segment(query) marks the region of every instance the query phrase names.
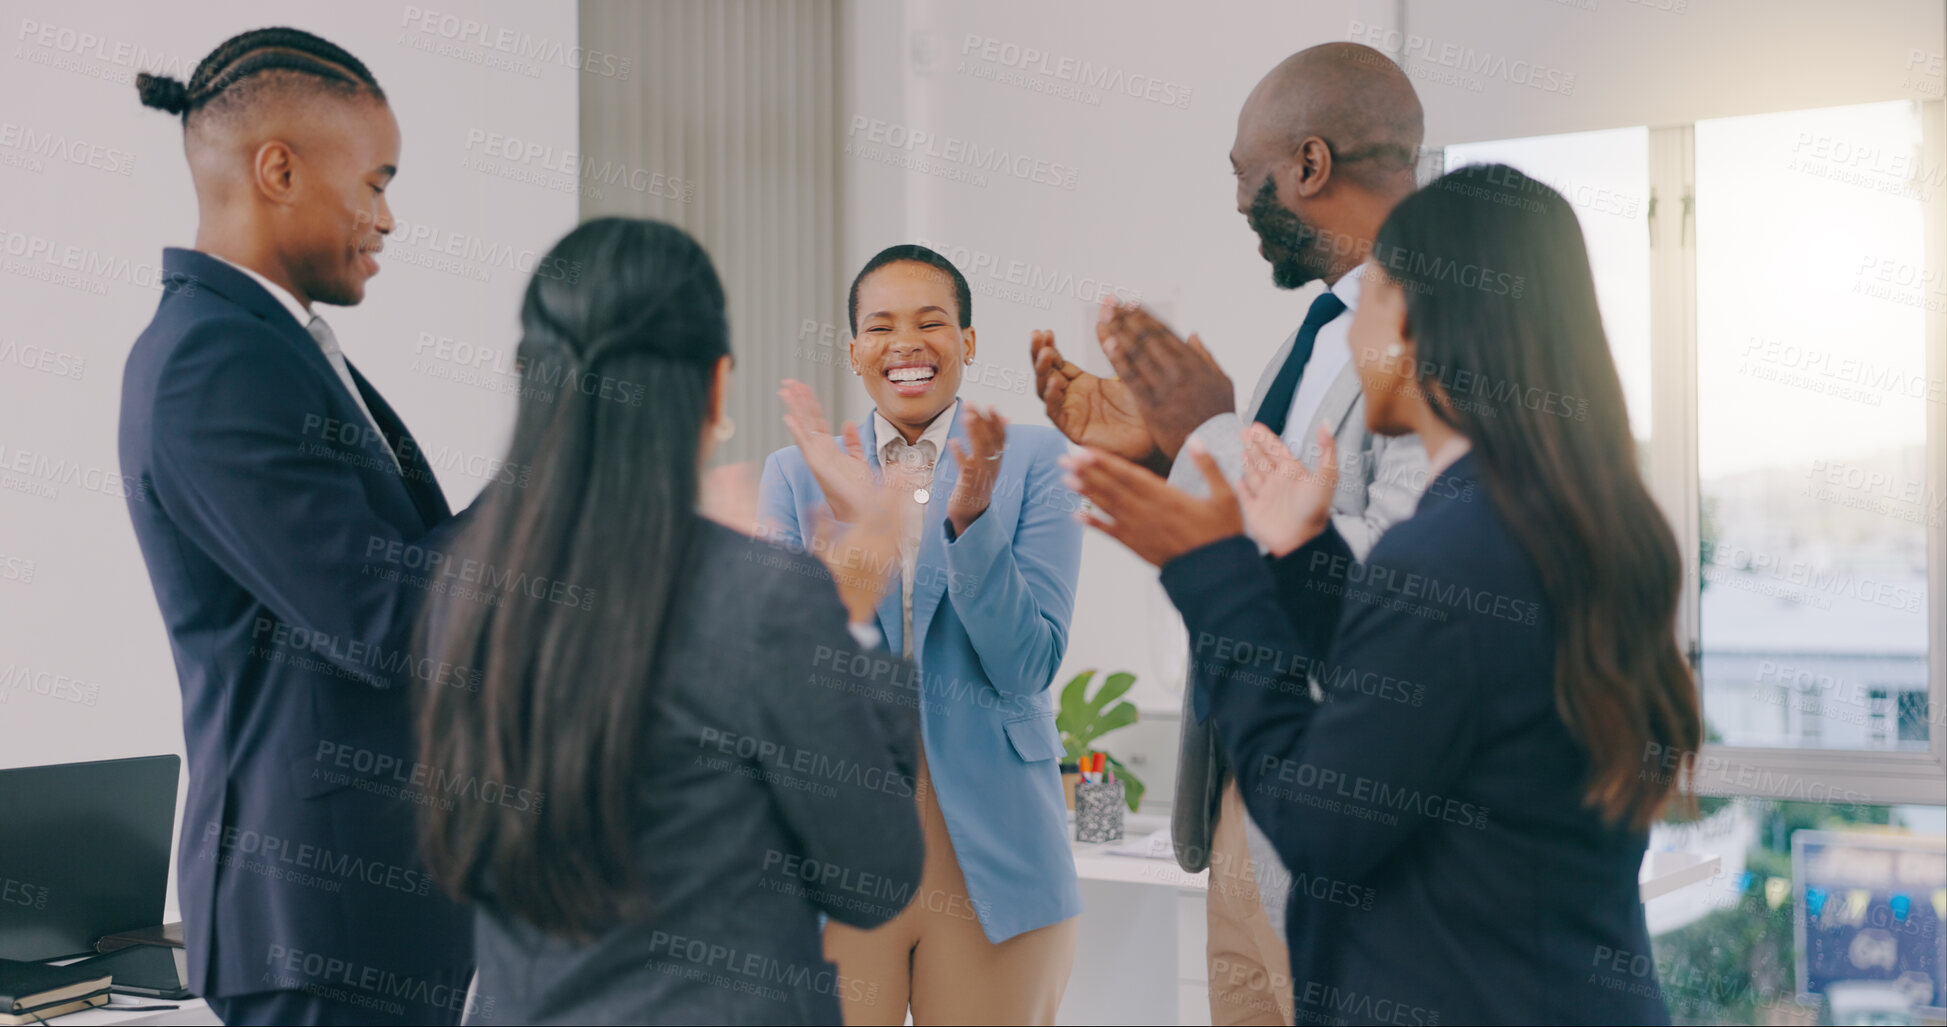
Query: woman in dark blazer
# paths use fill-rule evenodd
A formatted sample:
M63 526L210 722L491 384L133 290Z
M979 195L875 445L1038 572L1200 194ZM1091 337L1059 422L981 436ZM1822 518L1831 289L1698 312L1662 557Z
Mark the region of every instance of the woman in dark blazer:
M818 561L702 516L699 468L729 431L722 398L730 364L722 288L706 253L679 228L611 217L577 227L538 266L578 273L536 273L524 300L523 389L508 466L531 469L522 485L495 485L435 578L442 595L424 624L424 657L468 672L439 675L422 697L419 763L435 794L423 810L423 847L437 881L476 907L478 978L469 1021L527 1023L833 1023L856 987L821 956L820 916L868 928L896 916L916 890L923 856L913 790L918 732L912 666L878 649L871 625L888 576L854 571L834 579ZM852 568L890 566L897 552L896 498L864 482L849 499L861 515L823 550Z
M1668 1022L1654 973L1637 880L1650 825L1673 795L1702 732L1695 684L1673 638L1680 572L1673 536L1640 479L1617 375L1604 338L1579 224L1559 193L1504 166L1461 168L1401 203L1376 238L1351 339L1374 432L1420 435L1433 472L1415 516L1391 529L1360 564L1331 526L1327 510L1339 467L1327 432L1317 470L1304 468L1261 426L1246 431L1247 471L1235 496L1206 456L1211 499L1193 499L1105 453L1074 459L1075 486L1101 510L1089 519L1162 567L1162 580L1192 632L1197 710L1214 720L1253 816L1275 844L1294 880L1286 915L1299 1022L1467 1023Z

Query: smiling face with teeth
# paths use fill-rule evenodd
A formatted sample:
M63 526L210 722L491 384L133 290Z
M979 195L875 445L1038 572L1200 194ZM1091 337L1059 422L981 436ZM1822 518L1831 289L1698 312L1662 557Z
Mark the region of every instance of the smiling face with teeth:
M879 412L912 443L955 400L964 369L975 353L975 331L961 326L954 282L945 271L919 262L901 260L877 268L859 282L857 332L850 345L851 362L863 380Z

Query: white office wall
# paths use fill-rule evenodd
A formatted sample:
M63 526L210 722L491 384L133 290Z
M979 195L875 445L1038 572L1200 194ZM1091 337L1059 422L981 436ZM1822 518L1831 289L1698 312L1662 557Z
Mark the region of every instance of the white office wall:
M155 310L160 249L193 243L197 215L176 119L139 105L132 83L136 70L163 70L184 80L212 47L241 30L285 24L321 34L362 59L387 91L404 134L401 172L388 197L399 223L360 307L325 311L349 357L387 395L432 458L449 500L458 508L473 499L504 450L513 407L506 384L525 269L577 220L573 175L535 176L530 163L495 156L513 140L572 142L580 74L620 74L623 64L578 52L574 0L462 0L204 5L56 0L10 0L0 71L0 426L0 767L183 752L178 686L167 642L118 486L117 419L122 365L132 342Z
M1239 105L1260 76L1287 54L1326 40L1363 40L1403 59L1426 108L1428 145L1630 125L1660 125L1732 114L1942 94L1943 5L1936 0L1876 0L1847 7L1791 0L1256 0L1222 3L991 0L987 3L856 1L848 14L844 172L850 268L891 241L925 240L954 257L974 281L978 358L964 395L1026 423L1047 423L1028 376L1028 332L1052 327L1067 353L1094 371L1106 369L1092 342L1093 303L1104 290L1139 297L1182 330L1198 330L1245 396L1285 335L1295 327L1317 287L1279 292L1235 203L1227 157ZM1178 708L1184 645L1153 571L1104 536L1089 534L1069 653L1057 684L1084 667L1137 672L1136 698L1152 721L1121 739L1150 756L1150 785L1166 786L1173 767L1173 725L1161 716ZM990 150L1028 159L1025 178L992 169ZM870 411L862 389L849 384L852 415Z
M1430 143L1442 144L1641 125L1660 127L1711 118L1902 99L1939 99L1947 73L1942 66L1947 6L1938 0L1859 0L1844 4L1796 0L1405 0L1406 32L1369 40L1364 26L1342 26L1340 31L1403 59L1424 102Z

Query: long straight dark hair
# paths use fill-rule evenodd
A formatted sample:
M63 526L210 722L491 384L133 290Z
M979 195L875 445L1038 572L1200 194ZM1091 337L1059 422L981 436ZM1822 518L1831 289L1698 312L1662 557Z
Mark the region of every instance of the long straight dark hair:
M1675 620L1683 574L1673 533L1642 481L1619 379L1602 324L1583 233L1569 203L1555 190L1506 165L1476 165L1451 172L1396 206L1375 238L1374 261L1406 291L1408 331L1417 349L1416 377L1439 418L1466 436L1478 457L1489 494L1538 568L1555 623L1555 699L1558 713L1590 758L1584 799L1608 819L1644 831L1682 787L1703 731L1697 685L1676 641ZM1665 770L1664 753L1683 753L1677 774Z
M418 721L419 758L433 774L495 782L497 797L454 796L449 808L422 806L421 847L434 878L455 897L482 899L554 935L592 937L643 903L633 871L634 792L643 716L670 611L690 567L702 434L710 412L714 365L729 352L723 288L707 253L682 229L650 220L602 218L576 227L539 262L525 295L519 352L523 387L506 467L523 469L490 486L444 565L467 568L466 581L487 583L467 599L450 590L429 607L419 626L418 649L448 666L478 667L478 692L439 684L423 688Z

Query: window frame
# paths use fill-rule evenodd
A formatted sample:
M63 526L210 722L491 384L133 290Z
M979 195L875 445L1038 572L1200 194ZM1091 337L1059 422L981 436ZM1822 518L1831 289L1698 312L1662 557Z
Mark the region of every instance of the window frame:
M1699 476L1696 204L1694 123L1647 129L1650 328L1650 436L1643 470L1648 487L1671 524L1682 557L1683 581L1677 620L1678 643L1694 669L1701 664L1701 484ZM1947 524L1927 524L1928 748L1922 751L1766 747L1706 742L1698 755L1693 789L1700 795L1847 804L1947 806ZM1947 275L1947 187L1938 185L1922 193L1926 268ZM1929 402L1926 411L1927 497L1947 493L1947 402ZM1947 102L1921 99L1923 169L1947 168ZM1936 307L1924 313L1928 382L1947 382L1947 311ZM1454 166L1443 147L1439 166Z
M1697 276L1694 124L1649 130L1651 357L1651 435L1645 472L1651 491L1671 521L1684 562L1684 583L1678 617L1678 640L1694 668L1700 665L1700 482L1698 474ZM1947 805L1947 612L1947 526L1926 523L1928 619L1928 747L1926 751L1810 749L1705 743L1699 756L1694 790L1704 795L1854 804ZM1929 402L1926 411L1927 496L1947 491L1947 403ZM1923 193L1925 265L1937 273L1947 272L1947 202L1938 186ZM1947 168L1947 103L1931 99L1921 103L1923 168ZM1947 382L1947 311L1934 307L1924 314L1928 381Z

